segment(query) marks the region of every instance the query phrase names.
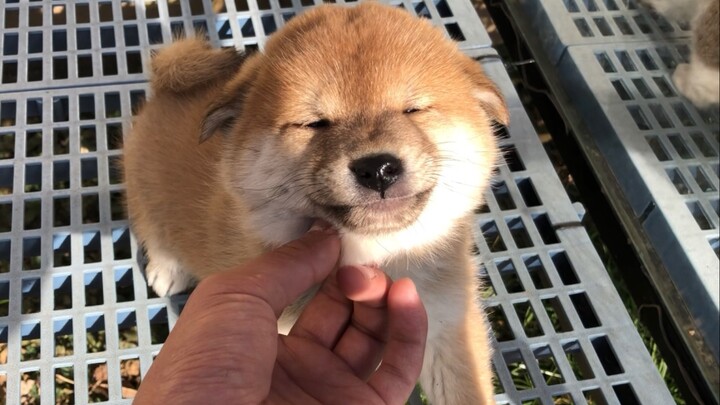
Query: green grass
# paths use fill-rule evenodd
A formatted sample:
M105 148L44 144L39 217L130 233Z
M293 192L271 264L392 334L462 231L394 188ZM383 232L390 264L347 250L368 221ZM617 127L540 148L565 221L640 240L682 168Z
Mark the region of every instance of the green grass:
M661 353L659 347L651 333L642 323L639 316L639 309L632 297L627 286L622 277L619 268L612 258L606 246L602 243L597 230L590 219L585 225L593 242L604 263L610 277L613 282L618 293L652 359L661 377L662 377L675 401L679 405L685 405L686 402L680 391L676 382L670 373L668 366Z

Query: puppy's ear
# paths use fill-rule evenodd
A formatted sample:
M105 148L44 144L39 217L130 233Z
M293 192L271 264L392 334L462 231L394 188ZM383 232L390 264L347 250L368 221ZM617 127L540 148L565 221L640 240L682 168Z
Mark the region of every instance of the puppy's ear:
M484 73L480 63L468 57L463 56L463 69L470 78L474 86L473 94L490 118L494 121L506 127L509 125L509 115L504 98L496 86Z
M225 135L229 131L236 122L242 112L243 105L250 87L250 82L243 82L235 86L226 89L218 100L211 103L205 116L201 124L199 143L203 143L209 139L219 131L222 131Z
M201 124L199 140L199 143L203 143L209 139L219 131L226 134L233 126L241 115L246 98L252 87L252 83L257 75L259 54L255 54L247 59L237 76L226 85L218 99L211 103Z

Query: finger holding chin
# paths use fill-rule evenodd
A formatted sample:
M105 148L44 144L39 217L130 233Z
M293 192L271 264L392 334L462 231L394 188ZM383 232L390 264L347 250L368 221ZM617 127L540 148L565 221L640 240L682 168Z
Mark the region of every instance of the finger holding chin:
M302 294L313 286L321 283L334 270L340 254L340 242L337 231L317 221L310 230L299 238L249 261L236 269L213 275L202 281L196 290L209 291L216 295L246 295L259 298L271 307L277 319L285 308L299 298Z
M386 404L398 404L406 401L417 382L423 365L428 326L428 320L426 311L412 280L408 278L403 278L395 282L390 288L387 301L388 307L388 336L381 364L368 380L368 385L383 399Z
M365 380L386 403L403 403L414 387L422 368L428 327L427 313L412 280L405 278L394 282L380 269L361 266L347 266L339 269L337 275L338 286L348 298L354 301L352 316L345 332L334 349L334 353L344 360L354 371L359 378Z
M347 266L339 269L337 273L337 282L340 289L348 299L353 300L352 314L345 331L333 349L334 353L344 360L353 370L358 377L364 380L368 378L377 367L382 358L388 334L388 322L387 297L393 282L384 272L376 268L363 266Z
M307 305L290 332L290 336L297 337L310 340L330 350L336 347L338 343L345 334L349 324L355 320L354 316L360 315L360 319L368 321L358 322L364 328L371 329L376 334L380 334L379 330L384 326L383 320L384 300L391 281L381 270L361 266L353 267L347 266L341 268L326 279L317 293ZM367 316L355 301L362 301L377 309L377 316Z

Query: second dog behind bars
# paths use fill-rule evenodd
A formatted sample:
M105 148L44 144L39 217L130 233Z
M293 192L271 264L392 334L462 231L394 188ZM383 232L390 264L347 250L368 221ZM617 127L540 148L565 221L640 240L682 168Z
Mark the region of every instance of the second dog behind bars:
M689 61L678 65L672 77L674 83L679 92L700 108L704 108L720 102L720 0L642 0L669 19L686 23L690 23L692 31L691 53Z
M498 155L494 133L495 124L508 124L508 114L500 92L486 77L478 63L465 56L443 32L401 10L368 2L352 8L321 6L295 18L269 40L263 51L246 58L231 50L215 50L199 39L185 39L160 52L153 60L152 96L126 137L124 165L129 216L134 233L148 252L147 280L160 295L178 293L209 274L230 269L274 247L301 236L317 217L328 221L341 231L342 264L378 265L392 277L412 277L428 312L430 326L421 383L433 404L494 404L488 326L478 299L479 285L471 254L473 210L480 204ZM300 304L286 309L279 326L285 330L296 318Z

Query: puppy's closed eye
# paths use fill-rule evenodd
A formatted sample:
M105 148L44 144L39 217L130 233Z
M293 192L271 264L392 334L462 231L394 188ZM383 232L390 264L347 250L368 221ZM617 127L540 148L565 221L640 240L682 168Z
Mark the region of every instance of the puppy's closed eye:
M304 124L303 126L308 128L315 129L322 129L330 127L332 123L329 119L320 119Z

